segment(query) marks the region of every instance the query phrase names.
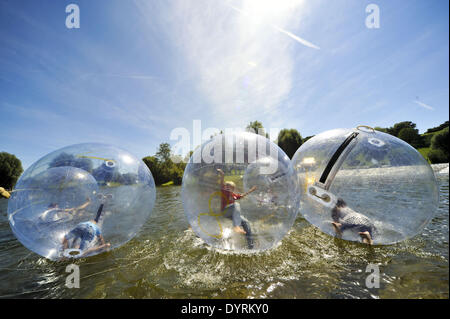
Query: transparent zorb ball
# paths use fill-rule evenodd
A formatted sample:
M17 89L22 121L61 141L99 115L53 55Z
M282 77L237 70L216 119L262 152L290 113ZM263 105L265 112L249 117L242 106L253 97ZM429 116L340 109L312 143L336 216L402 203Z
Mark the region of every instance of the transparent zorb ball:
M247 191L251 189L254 185L257 185L257 189L248 195L249 199L256 203L260 207L269 207L275 205L280 206L284 205L285 201L289 199L290 194L284 192L286 185L289 185L291 176L283 170L279 171L270 171L270 167L276 167L278 159L273 158L275 157L265 156L267 157L262 157L252 162L247 166L243 179L244 190Z
M252 133L243 132L233 134L219 135L204 143L194 152L187 165L183 176L182 195L183 204L186 216L195 233L208 244L214 247L227 250L253 252L269 249L281 241L291 227L297 214L298 204L298 193L296 189L296 178L289 159L281 149L265 137Z
M377 131L365 126L360 126L355 129L337 129L324 132L310 139L298 149L292 160L299 184L300 199L300 213L311 223L330 235L353 241L357 241L376 244L392 244L414 236L420 232L432 218L438 206L438 190L434 174L430 166L420 153L407 143L391 135Z
M19 179L8 203L8 217L12 231L24 246L40 255L53 260L84 257L97 254L122 245L134 237L149 216L155 201L155 187L152 175L143 162L126 151L110 145L98 144L77 144L58 150L43 157L27 169Z

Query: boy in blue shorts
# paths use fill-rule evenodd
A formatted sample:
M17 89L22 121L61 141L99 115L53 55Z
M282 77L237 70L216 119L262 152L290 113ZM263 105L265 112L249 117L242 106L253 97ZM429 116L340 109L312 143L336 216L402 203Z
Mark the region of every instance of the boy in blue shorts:
M101 204L98 210L97 215L95 219L87 222L80 223L65 236L63 240L63 249L66 250L67 248L78 249L81 251L81 256L84 256L96 251L110 247L110 243L106 243L101 233L101 230L98 224L103 208L103 204Z

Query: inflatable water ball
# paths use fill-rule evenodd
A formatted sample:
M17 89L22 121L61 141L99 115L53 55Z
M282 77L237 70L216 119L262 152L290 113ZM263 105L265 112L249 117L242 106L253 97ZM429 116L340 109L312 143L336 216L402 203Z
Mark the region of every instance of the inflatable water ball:
M324 132L310 139L298 149L292 160L299 181L300 193L300 212L305 219L326 233L346 240L363 242L369 244L392 244L414 236L424 228L432 217L438 207L438 188L432 168L419 152L405 142L395 137L365 126L360 126L355 129L337 129Z
M186 216L194 232L208 244L219 249L238 251L255 252L268 249L279 243L292 226L298 210L298 194L295 174L289 159L279 147L263 136L247 132L241 132L232 134L218 135L201 145L192 155L185 169L182 185L182 200Z
M97 254L122 245L134 237L149 216L155 201L155 184L150 171L143 162L124 150L113 146L101 144L78 144L58 150L43 157L26 170L19 179L8 203L8 217L13 233L24 246L40 255L52 260L86 257Z

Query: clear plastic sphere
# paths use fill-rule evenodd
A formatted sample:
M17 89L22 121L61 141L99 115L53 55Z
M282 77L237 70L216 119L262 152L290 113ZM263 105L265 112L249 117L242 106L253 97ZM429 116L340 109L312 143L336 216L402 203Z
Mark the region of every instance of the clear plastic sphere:
M154 181L150 171L142 161L124 150L113 146L101 144L80 144L67 147L46 155L27 169L19 179L8 203L8 217L13 233L24 246L40 255L52 260L67 258L77 258L91 256L122 245L135 236L148 217L154 205L156 193Z
M290 193L285 193L285 184L287 183L286 176L282 172L270 174L262 174L261 170L272 165L274 168L278 163L278 159L268 156L260 158L249 164L245 171L243 178L244 191L250 190L253 185L257 185L257 189L248 195L248 198L261 207L263 205L273 205L280 206L284 205L285 201L289 201Z
M357 241L372 244L392 244L414 236L420 232L432 218L438 206L438 188L432 168L419 152L405 142L391 135L362 126L355 129L337 129L324 132L310 139L298 149L292 160L299 181L300 193L300 213L311 223L330 235L352 241Z
M185 213L189 222L196 234L208 244L219 249L253 252L269 249L281 241L291 227L296 217L298 209L298 194L295 174L289 159L281 149L263 136L246 132L231 134L219 135L204 143L192 155L186 167L183 178L182 197Z

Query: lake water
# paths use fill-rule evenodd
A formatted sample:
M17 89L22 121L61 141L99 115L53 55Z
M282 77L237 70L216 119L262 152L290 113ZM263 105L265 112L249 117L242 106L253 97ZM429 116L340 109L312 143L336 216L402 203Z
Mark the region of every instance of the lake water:
M10 229L6 216L7 200L0 200L0 298L449 298L449 263L448 258L449 226L449 178L447 165L434 166L440 186L440 204L437 214L423 232L412 239L393 245L372 247L333 238L312 226L299 215L292 229L278 246L264 253L248 255L223 252L211 249L195 236L185 218L181 201L181 187L158 188L156 205L153 213L137 236L125 245L107 253L76 261L80 268L80 289L68 289L65 285L67 274L65 270L69 262L51 262L29 251L16 240ZM377 264L380 270L380 288L366 288L367 264Z

